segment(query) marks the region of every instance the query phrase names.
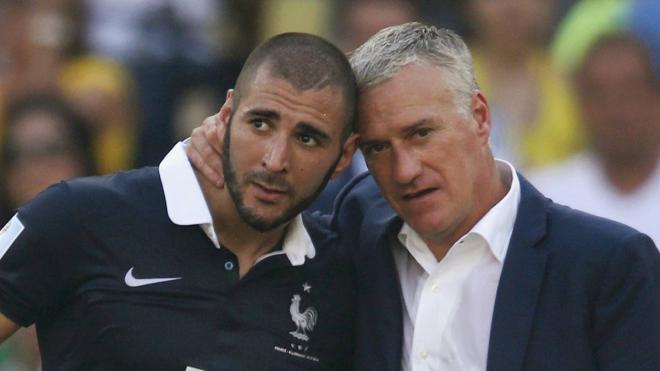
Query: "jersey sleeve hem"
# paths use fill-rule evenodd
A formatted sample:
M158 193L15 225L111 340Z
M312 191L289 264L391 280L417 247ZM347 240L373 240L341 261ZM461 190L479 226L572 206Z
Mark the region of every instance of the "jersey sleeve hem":
M13 322L23 327L28 327L34 323L34 319L25 314L30 312L27 307L21 307L15 304L15 300L10 300L6 292L3 288L0 288L0 312Z

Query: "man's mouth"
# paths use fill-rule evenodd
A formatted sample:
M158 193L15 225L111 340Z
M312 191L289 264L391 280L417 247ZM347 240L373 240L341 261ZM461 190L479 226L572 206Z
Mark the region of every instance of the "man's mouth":
M275 204L282 201L289 193L286 189L275 187L257 182L252 182L255 190L254 193L255 198L260 201L267 204Z
M264 184L260 182L253 182L254 185L267 192L272 193L284 194L288 193L288 190L283 188L271 186L271 185Z
M428 195L437 190L436 188L428 188L419 191L413 192L411 192L404 194L402 198L406 201L410 201L421 198Z

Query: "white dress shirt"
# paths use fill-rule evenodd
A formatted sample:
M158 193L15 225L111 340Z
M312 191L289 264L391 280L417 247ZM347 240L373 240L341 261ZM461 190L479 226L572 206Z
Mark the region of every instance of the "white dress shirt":
M403 315L404 334L402 358L402 370L407 371L438 370L485 370L488 350L491 323L496 291L514 224L520 199L520 185L515 170L511 164L503 161L512 173L512 181L508 192L470 231L456 242L441 261L437 260L427 245L411 227L404 223L398 236L401 245L392 246L401 286L404 306Z

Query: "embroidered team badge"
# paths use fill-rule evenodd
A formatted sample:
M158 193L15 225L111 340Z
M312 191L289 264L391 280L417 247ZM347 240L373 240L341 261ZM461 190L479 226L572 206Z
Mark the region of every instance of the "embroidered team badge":
M316 309L310 306L302 312L300 310L300 306L301 296L296 294L292 298L290 308L291 319L296 326L296 330L289 332L291 335L297 339L305 341L310 341L307 332L312 332L317 323L318 315Z
M309 353L309 347L310 334L316 326L318 319L318 314L317 309L311 306L301 309L302 296L311 293L312 287L307 281L302 286L302 293L292 295L291 302L289 309L291 319L296 326L295 330L288 332L295 340L291 340L291 343L287 345L275 345L274 350L291 356L308 360L314 362L319 362L319 358L315 355Z

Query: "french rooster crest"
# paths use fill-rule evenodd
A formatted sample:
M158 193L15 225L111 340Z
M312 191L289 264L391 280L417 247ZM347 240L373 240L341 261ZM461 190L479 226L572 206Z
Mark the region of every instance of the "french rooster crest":
M318 314L315 308L311 307L307 308L301 314L300 307L301 296L296 294L292 296L290 311L292 320L297 327L295 331L288 332L294 337L299 340L308 341L309 337L306 333L313 331L317 322Z

